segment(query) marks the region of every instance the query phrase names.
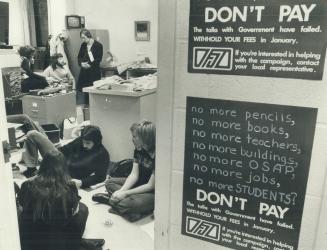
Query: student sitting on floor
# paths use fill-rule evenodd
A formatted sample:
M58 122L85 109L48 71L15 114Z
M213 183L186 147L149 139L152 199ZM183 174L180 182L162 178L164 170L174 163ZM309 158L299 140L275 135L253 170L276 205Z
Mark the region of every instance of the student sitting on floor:
M23 183L20 191L18 195L19 204L22 211L19 218L20 232L22 250L55 249L78 249L85 227L88 214L88 210L86 206L79 202L78 192L76 186L70 179L63 154L56 150L47 152L41 164L38 176Z
M59 150L65 155L67 162L70 174L78 188L83 187L83 188L91 186L104 181L106 176L107 169L110 159L109 153L102 144L102 135L100 129L96 126L88 125L83 128L80 136L71 142L57 149L53 143L45 136L37 131L32 131L28 132L25 144L25 151L23 154L23 159L28 168L25 176L33 176L36 172L36 167L38 164L38 153L39 151L42 157L46 154L45 153L51 150Z
M100 239L96 240L81 240L83 235L88 215L88 210L87 206L80 202L80 198L75 183L71 181L65 159L63 154L57 150L53 150L46 153L42 162L37 176L26 181L22 185L20 191L18 191L18 201L20 213L19 218L19 223L21 243L22 250L80 250L82 245L88 247L85 249L93 249L104 244L104 240Z
M47 82L53 85L56 84L61 84L67 88L65 89L67 89L71 90L75 88L75 82L74 78L69 69L66 65L65 59L61 53L56 53L51 56L51 65L46 68L43 73L45 77L53 79Z
M108 194L107 198L102 194L97 194L92 197L93 201L109 204L112 208L108 211L121 215L130 221L135 221L139 219L144 215L152 213L154 208L155 167L155 126L152 122L144 120L144 121L132 125L131 130L133 138L133 142L135 146L133 167L131 172L127 178L109 178L106 182L106 187Z

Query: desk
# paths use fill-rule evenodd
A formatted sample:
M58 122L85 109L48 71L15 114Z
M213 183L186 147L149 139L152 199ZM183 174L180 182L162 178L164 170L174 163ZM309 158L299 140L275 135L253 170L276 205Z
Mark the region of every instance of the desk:
M65 93L57 94L50 96L41 96L27 95L22 98L23 106L23 113L28 115L35 121L37 121L40 125L45 124L55 124L59 126L63 121L66 118L72 117L76 117L76 101L74 91L69 93Z
M118 91L110 90L98 90L91 87L87 87L82 90L89 93L90 101L90 120L91 124L99 126L103 136L103 144L110 153L111 161L118 161L124 159L133 157L134 146L132 142L130 127L132 123L143 119L147 119L154 122L155 120L156 98L156 89L137 92Z

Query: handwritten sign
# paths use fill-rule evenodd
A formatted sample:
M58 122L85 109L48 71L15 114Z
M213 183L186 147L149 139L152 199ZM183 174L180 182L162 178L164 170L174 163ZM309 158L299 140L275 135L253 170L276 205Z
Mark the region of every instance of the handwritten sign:
M323 0L312 0L301 3L294 0L277 1L265 0L260 1L248 0L239 1L235 0L214 0L210 1L200 0L190 0L189 36L189 48L188 71L194 73L225 74L263 76L321 80L323 73L327 35L327 2Z
M197 238L235 249L266 249L293 250L297 249L311 156L317 109L311 108L220 100L188 97L187 103L184 177L182 233Z

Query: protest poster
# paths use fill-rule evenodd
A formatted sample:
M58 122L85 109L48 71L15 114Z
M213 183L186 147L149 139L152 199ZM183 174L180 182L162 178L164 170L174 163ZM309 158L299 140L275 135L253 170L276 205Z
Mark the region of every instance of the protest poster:
M182 234L228 247L234 249L266 249L293 250L297 249L311 156L316 121L317 109L301 107L200 98L192 97L187 97L183 198Z
M263 1L245 0L241 1L235 0L213 0L209 1L199 0L190 0L189 30L188 71L192 73L225 74L304 79L322 80L327 40L326 28L327 24L327 2L323 0L313 0L300 3L296 0L275 1L261 0Z

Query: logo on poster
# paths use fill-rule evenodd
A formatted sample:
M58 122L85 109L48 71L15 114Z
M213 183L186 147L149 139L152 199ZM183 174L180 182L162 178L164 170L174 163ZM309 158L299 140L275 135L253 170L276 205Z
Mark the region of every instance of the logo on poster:
M196 69L218 70L225 70L229 71L232 69L233 49L231 48L222 48L200 47L194 47L193 50L193 68Z
M218 224L207 221L192 217L188 216L187 215L186 222L186 232L190 234L198 236L203 238L210 239L215 241L219 241L220 239L220 227L222 227Z

